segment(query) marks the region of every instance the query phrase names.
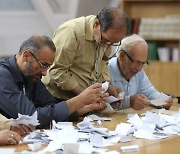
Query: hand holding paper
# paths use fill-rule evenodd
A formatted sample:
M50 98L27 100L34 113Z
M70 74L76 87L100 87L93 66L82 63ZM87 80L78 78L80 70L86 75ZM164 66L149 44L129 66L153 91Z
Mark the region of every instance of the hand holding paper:
M136 110L140 110L149 105L149 101L145 95L141 94L136 94L138 95L134 95L130 96L130 104L132 108Z
M170 97L166 102L165 100L166 104L165 104L160 107L167 109L165 110L169 110L173 103L173 99Z
M123 92L119 93L117 98L113 96L109 96L107 102L108 103L110 104L111 103L123 100L125 94L126 93Z
M161 92L160 97L158 99L154 100L150 100L150 104L155 107L163 108L168 109L171 107L173 101L171 97Z
M110 84L109 85L108 92L110 96L113 96L117 98L118 96L119 98L119 93L123 92L122 91L122 90L116 87L115 87Z

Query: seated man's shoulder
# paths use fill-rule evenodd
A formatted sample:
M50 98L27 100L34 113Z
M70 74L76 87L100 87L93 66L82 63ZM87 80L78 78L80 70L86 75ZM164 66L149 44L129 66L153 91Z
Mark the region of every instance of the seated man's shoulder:
M11 70L11 67L8 63L4 63L4 61L0 61L0 76L6 76L7 78L11 76L12 76L12 74L10 70Z

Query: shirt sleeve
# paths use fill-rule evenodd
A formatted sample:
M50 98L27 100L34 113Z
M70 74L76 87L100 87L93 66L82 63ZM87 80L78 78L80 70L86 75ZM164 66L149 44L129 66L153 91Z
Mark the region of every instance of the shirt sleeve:
M61 30L56 32L56 33L53 40L56 46L57 51L56 54L54 64L52 68L51 68L49 72L50 72L51 79L57 86L58 87L62 88L63 90L70 91L74 89L78 86L78 82L69 70L69 69L74 62L74 60L78 46L79 43L78 43L75 32L69 28L64 28L61 32Z
M1 114L0 115L0 130L9 129L10 129L11 123L10 119L8 119Z
M118 109L123 109L132 107L130 105L130 95L127 96L125 96L121 103L120 104L120 105Z
M141 93L143 94L150 100L159 98L160 94L160 92L156 90L148 78L145 72L144 71L143 69L142 74L142 80L140 88L141 86Z
M133 81L136 82L133 84L137 86L136 87L134 90L130 89L132 90L134 94L132 95L140 94L144 94L149 100L156 99L160 96L160 92L156 90L148 78L143 69L136 77L137 78ZM126 96L125 97L121 104L120 105L119 109L122 109L130 107L130 95ZM135 90L137 87L137 91ZM130 88L132 88L131 86Z
M110 74L108 66L108 63L109 57L108 57L111 53L111 48L109 48L105 53L103 57L103 60L105 64L104 69L104 71L102 73L102 80L103 82L108 81L110 82Z
M44 127L48 125L49 125L52 120L61 121L63 121L67 119L69 115L69 112L65 102L56 103L55 100L50 94L45 87L41 81L38 81L35 86L35 89L25 89L28 93L25 95L22 90L21 92L20 90L13 78L8 71L4 72L4 73L0 75L0 108L3 112L4 115L9 118L17 118L19 112L20 113L24 115L32 115L36 110L38 114L38 119L40 123L40 127Z

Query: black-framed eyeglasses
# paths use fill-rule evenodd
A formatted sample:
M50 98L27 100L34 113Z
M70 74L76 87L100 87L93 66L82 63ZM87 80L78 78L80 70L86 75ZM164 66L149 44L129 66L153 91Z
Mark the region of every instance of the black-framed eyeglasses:
M33 53L29 51L29 52L33 57L34 58L35 58L37 62L38 62L42 69L49 69L51 65L52 64L44 63L40 62L37 58Z
M100 28L101 39L99 43L100 46L106 46L104 45L115 46L120 46L121 45L121 41L117 42L119 43L114 43L110 41L102 35L102 32Z
M120 51L123 51L125 53L130 60L135 66L139 66L144 67L148 65L150 63L148 61L144 62L136 61L138 60L133 60L126 51L122 50Z

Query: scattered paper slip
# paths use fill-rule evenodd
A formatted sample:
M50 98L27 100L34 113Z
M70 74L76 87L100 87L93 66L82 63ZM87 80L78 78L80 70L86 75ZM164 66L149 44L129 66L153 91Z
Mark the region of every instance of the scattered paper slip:
M130 146L122 146L121 149L123 152L127 152L138 151L139 150L139 146L137 145L132 145Z
M0 153L4 154L2 153L6 154L4 153L9 154L14 154L15 152L15 148L0 148Z
M102 86L103 89L102 94L103 94L107 91L109 86L109 81L108 83L107 81L103 83Z
M102 111L100 112L103 113L114 113L115 111L111 106L111 105L107 103L106 106L106 108Z
M109 96L107 100L107 104L108 102L109 104L115 102L123 100L124 98L125 93L123 92L119 93L119 94L118 98L117 98L113 96Z
M122 135L121 136L118 142L120 142L124 143L132 141L132 136L128 136Z

